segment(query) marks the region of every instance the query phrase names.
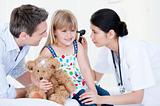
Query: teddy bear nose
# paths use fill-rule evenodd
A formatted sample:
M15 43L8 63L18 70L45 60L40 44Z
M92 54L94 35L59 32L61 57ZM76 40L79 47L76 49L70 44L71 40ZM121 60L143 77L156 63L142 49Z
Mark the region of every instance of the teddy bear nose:
M38 78L41 80L44 78L42 77Z

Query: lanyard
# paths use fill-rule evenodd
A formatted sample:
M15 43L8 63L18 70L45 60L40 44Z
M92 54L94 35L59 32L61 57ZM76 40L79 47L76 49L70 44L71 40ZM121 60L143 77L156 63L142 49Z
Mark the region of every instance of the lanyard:
M111 50L112 57L113 61L116 74L116 78L118 83L118 86L120 86L120 93L124 93L125 92L125 88L123 86L122 75L121 70L121 66L120 63L121 65L120 56L119 54L118 58L118 63L119 73L118 75L118 70L116 65L115 58L113 50Z

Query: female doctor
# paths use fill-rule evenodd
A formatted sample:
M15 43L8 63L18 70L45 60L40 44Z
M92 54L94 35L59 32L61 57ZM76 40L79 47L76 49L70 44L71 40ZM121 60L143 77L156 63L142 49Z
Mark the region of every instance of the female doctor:
M122 22L116 12L110 9L101 9L97 11L91 16L90 22L91 20L91 26L90 26L92 31L91 38L94 44L98 47L102 47L95 66L94 69L98 72L105 73L105 71L112 70L115 72L116 77L120 92L120 94L112 96L100 96L96 94L93 92L89 91L81 95L80 98L85 104L94 104L92 103L101 104L111 104L115 105L136 104L144 104L144 106L160 106L160 102L158 100L160 97L160 91L157 89L160 89L160 85L158 85L159 81L158 80L158 76L160 76L160 72L158 74L158 71L160 71L160 66L156 63L160 63L160 56L156 55L155 53L159 54L158 53L154 47L142 41L138 41L131 39L125 36L128 34L127 28L125 22Z

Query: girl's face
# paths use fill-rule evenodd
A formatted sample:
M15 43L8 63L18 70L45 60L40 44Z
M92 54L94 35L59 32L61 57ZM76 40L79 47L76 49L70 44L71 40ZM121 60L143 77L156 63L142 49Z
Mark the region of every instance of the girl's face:
M68 46L72 45L72 44L76 37L76 30L75 29L63 28L61 29L57 29L55 30L55 34L58 44L62 45L63 46Z
M92 24L91 25L90 27L92 31L91 36L91 38L93 42L95 45L96 46L98 47L107 46L109 42L109 40L107 36L108 33L106 33L99 28Z

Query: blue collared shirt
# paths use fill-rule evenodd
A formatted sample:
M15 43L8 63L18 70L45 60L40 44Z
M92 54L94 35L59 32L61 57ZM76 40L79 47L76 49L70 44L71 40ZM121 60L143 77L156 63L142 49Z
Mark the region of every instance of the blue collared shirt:
M22 50L20 50L20 49L15 41L14 37L13 36L10 32L9 29L9 25L7 24L1 24L0 22L0 98L15 98L16 96L16 91L14 87L14 86L8 84L7 80L6 79L7 75L11 75L11 76L16 78L24 73L25 68L24 63L24 59L29 50L29 46L24 46Z

